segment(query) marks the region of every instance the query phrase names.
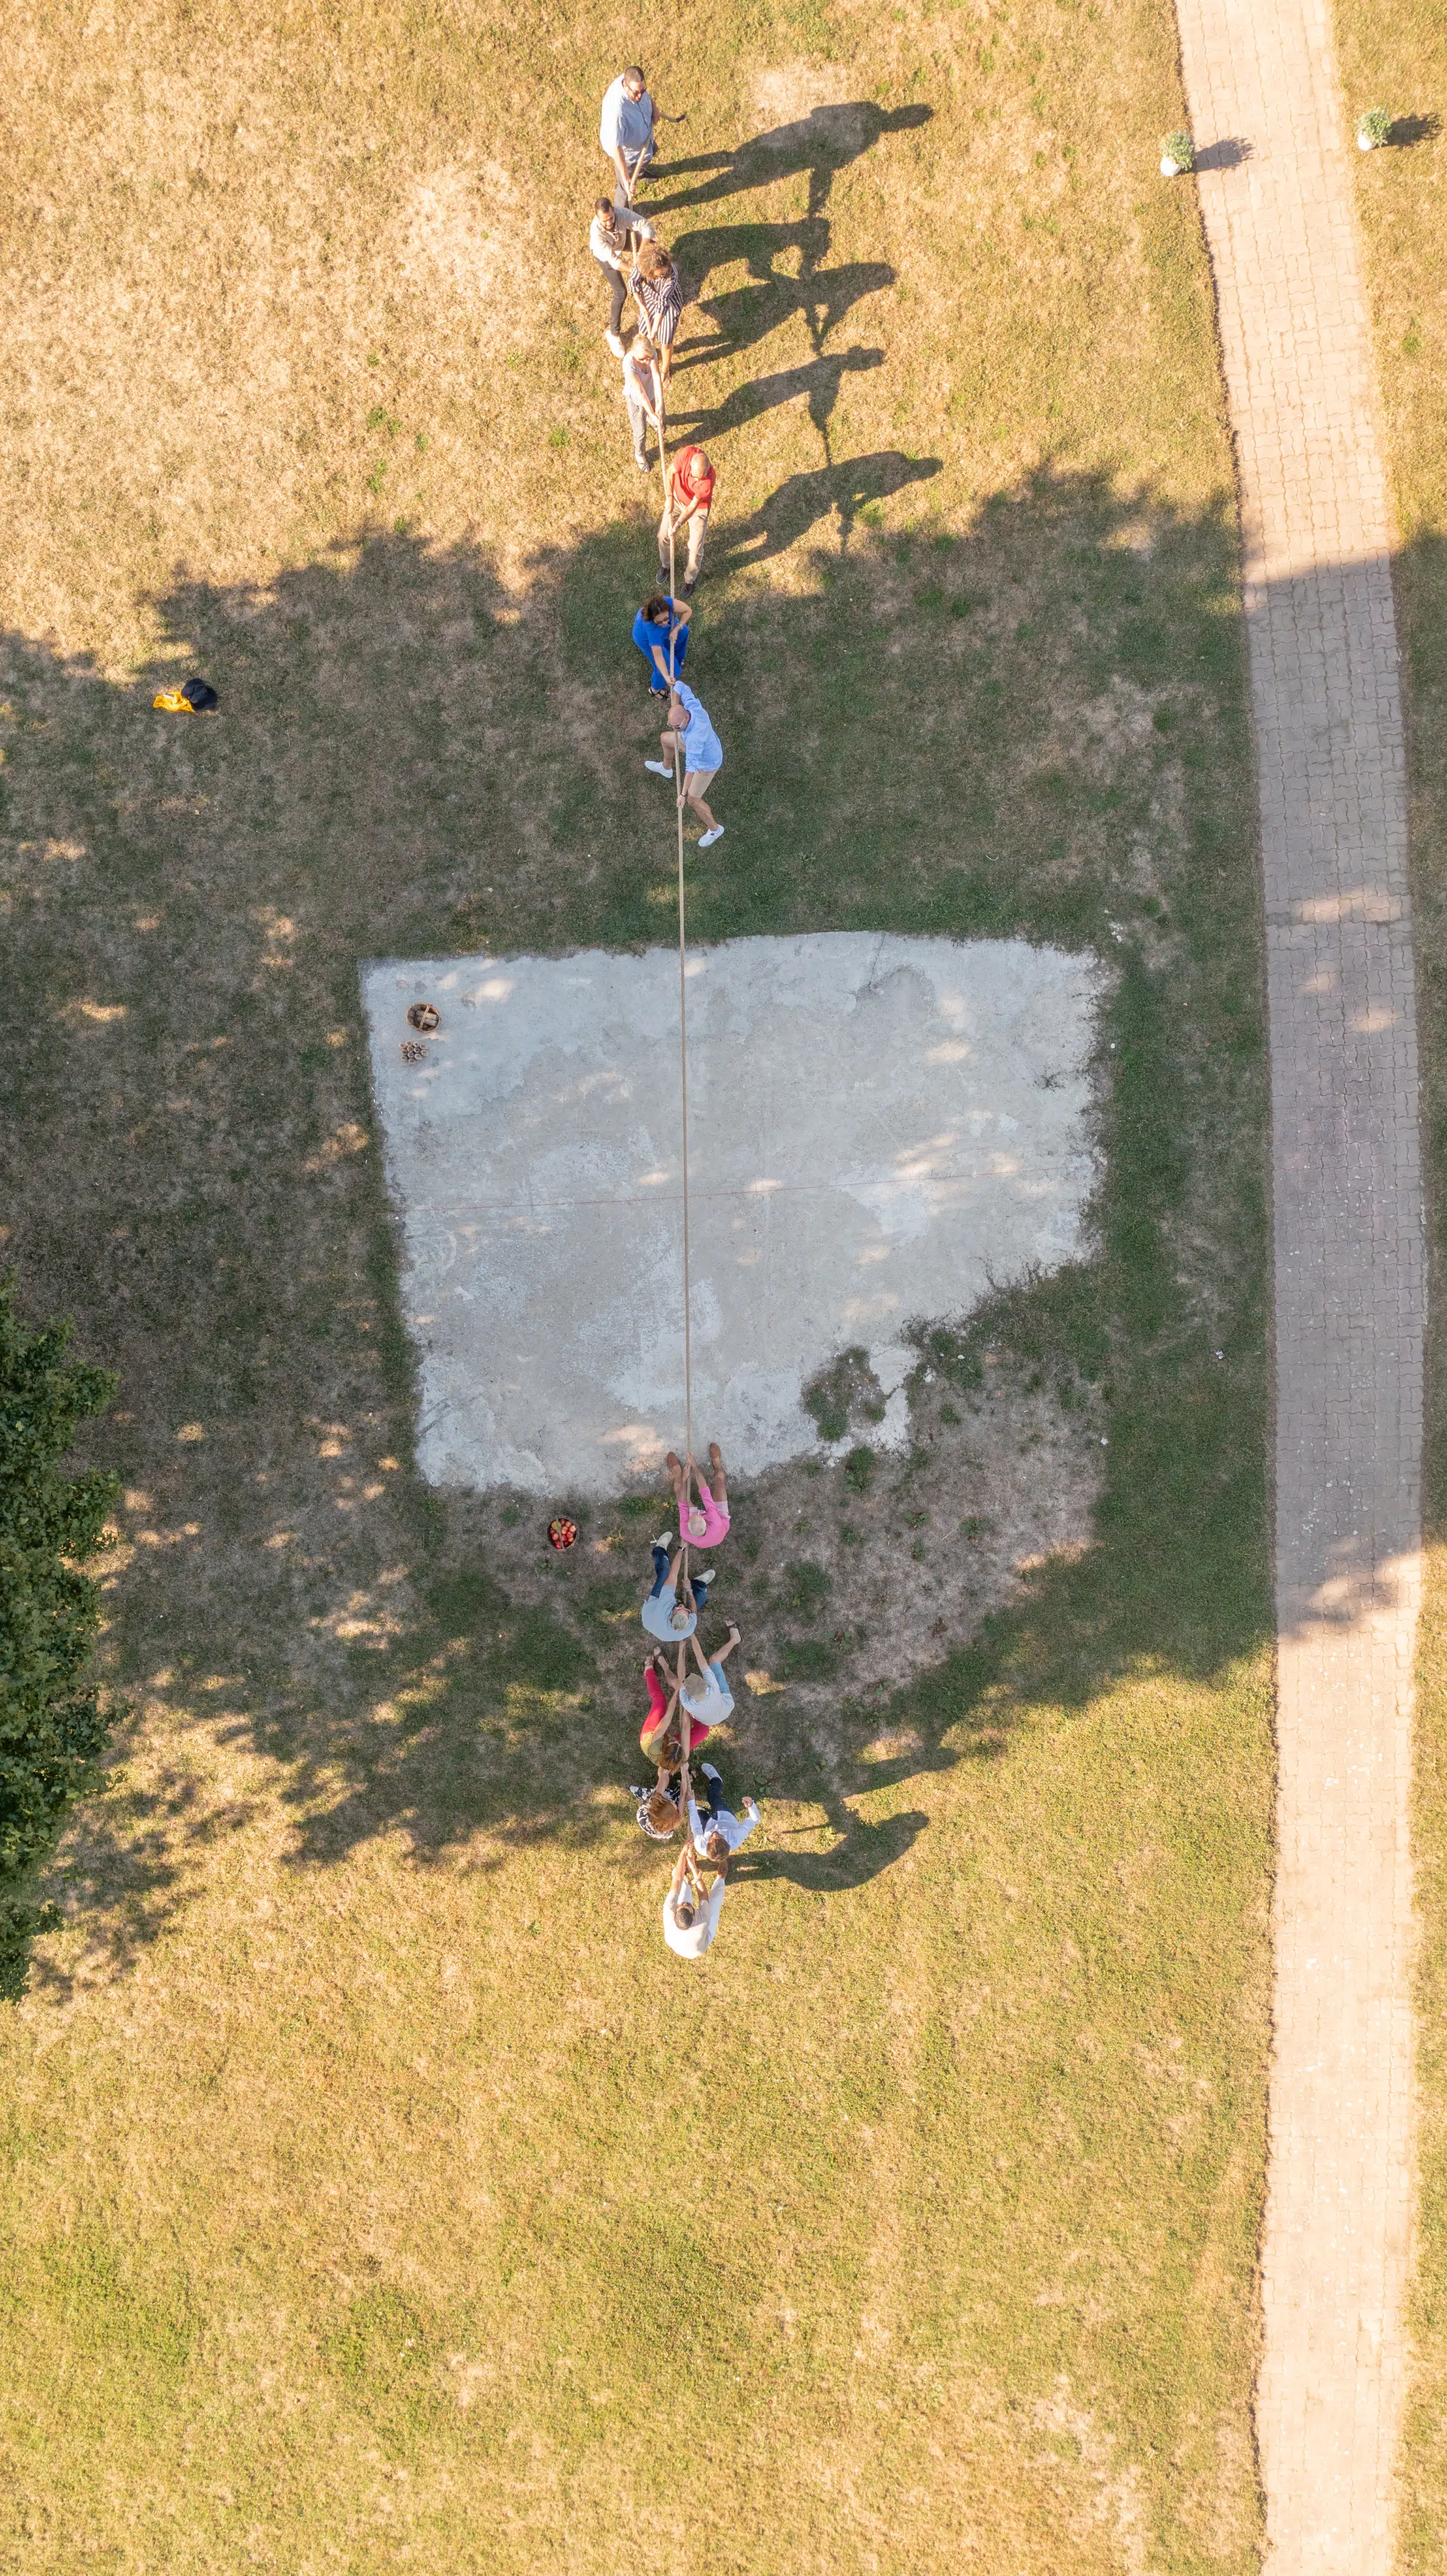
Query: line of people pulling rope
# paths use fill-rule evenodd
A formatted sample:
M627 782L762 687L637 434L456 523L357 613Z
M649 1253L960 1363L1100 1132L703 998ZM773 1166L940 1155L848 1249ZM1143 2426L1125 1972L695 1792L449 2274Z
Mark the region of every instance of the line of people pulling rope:
M676 266L636 203L636 191L656 153L655 134L660 118L640 66L629 66L610 86L601 105L600 144L614 174L614 194L597 199L589 231L589 249L609 288L608 347L619 359L635 464L642 474L651 471L647 439L653 431L664 499L658 527L658 588L643 602L633 620L633 640L646 659L651 692L668 697L667 723L660 735L661 758L644 762L652 773L676 780L680 804L689 806L702 826L698 848L709 848L724 834L705 793L723 762L723 747L706 707L680 676L687 649L692 596L699 577L718 476L705 450L689 444L670 460L667 453L667 393L684 297ZM623 339L623 313L631 295L637 332L631 347ZM677 550L686 541L686 563L680 597L676 574Z
M706 1657L696 1632L716 1575L713 1566L690 1573L690 1551L716 1553L730 1532L727 1480L720 1448L710 1444L707 1475L693 1457L667 1456L678 1509L678 1537L669 1527L652 1544L654 1582L641 1608L644 1631L660 1641L642 1667L650 1706L639 1736L640 1748L657 1773L653 1786L634 1784L638 1824L650 1839L666 1843L683 1823L686 1836L663 1903L663 1934L669 1948L684 1957L701 1958L714 1939L725 1895L730 1860L761 1819L753 1797L744 1798L742 1818L723 1803L720 1771L708 1761L698 1765L707 1795L702 1811L688 1781L691 1762L736 1705L723 1668L742 1640L737 1624L730 1621L725 1645Z
M674 263L636 204L637 188L655 154L655 129L662 120L639 66L630 66L612 83L603 100L599 141L614 173L614 195L596 201L589 246L609 288L608 346L619 359L635 464L647 473L649 430L655 437L664 500L657 535L658 580L634 616L631 639L644 657L651 694L668 701L658 757L644 767L676 785L683 1155L685 1385L690 1439L684 1457L667 1453L678 1514L678 1538L666 1529L653 1544L653 1584L642 1606L642 1626L657 1642L643 1667L649 1705L639 1744L656 1775L653 1785L634 1785L638 1824L651 1839L666 1843L682 1824L685 1837L661 1908L665 1942L681 1957L702 1958L717 1932L732 1857L760 1821L756 1801L746 1796L741 1817L724 1804L718 1767L699 1762L707 1800L701 1810L690 1783L692 1761L735 1706L724 1668L741 1639L735 1622L718 1652L705 1657L697 1629L716 1575L712 1565L691 1573L691 1551L718 1552L730 1529L726 1472L718 1443L709 1444L707 1473L693 1456L689 1300L687 1089L683 816L689 806L703 825L698 847L707 849L723 835L705 793L723 762L723 749L706 707L681 676L717 476L705 451L689 445L670 461L667 452L667 393L684 293ZM632 295L638 336L630 349L622 337L624 307ZM677 549L685 537L688 551L681 595L676 575Z

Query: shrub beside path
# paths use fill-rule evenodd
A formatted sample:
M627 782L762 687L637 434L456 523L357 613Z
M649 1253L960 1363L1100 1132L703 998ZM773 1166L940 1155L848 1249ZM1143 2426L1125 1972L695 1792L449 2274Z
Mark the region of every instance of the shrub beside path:
M1272 2576L1384 2576L1392 2561L1393 2481L1405 2380L1404 2315L1413 2197L1412 1911L1409 1836L1412 1675L1419 1596L1424 1267L1404 748L1390 566L1390 517L1352 200L1352 135L1344 118L1322 0L1178 0L1183 62L1238 454L1251 682L1259 764L1272 1084L1276 1388L1275 1506L1279 1764L1274 2016L1258 2425Z

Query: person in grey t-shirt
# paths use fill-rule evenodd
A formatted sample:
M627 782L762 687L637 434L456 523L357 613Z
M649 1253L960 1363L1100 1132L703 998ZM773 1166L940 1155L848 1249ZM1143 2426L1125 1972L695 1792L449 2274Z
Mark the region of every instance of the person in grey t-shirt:
M600 125L600 143L616 174L615 207L621 212L632 207L636 188L655 154L654 131L656 113L641 66L630 66L611 83L603 98Z
M669 1546L673 1533L666 1529L653 1544L654 1584L642 1608L642 1624L647 1632L662 1642L677 1644L693 1634L697 1626L697 1615L705 1606L713 1569L703 1569L689 1580L681 1547L670 1567Z

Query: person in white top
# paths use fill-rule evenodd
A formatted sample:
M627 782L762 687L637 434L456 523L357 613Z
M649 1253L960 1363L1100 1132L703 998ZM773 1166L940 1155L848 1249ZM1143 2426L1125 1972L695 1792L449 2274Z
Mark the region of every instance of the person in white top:
M726 1890L726 1869L721 1868L706 1899L701 1894L690 1842L684 1844L663 1903L662 1915L665 1944L678 1955L689 1958L702 1958L715 1936Z
M663 759L644 761L645 768L667 779L674 776L673 754L677 751L685 771L679 803L688 802L705 825L697 846L705 849L722 836L725 827L717 821L703 793L723 762L722 747L706 709L690 687L676 679L672 682L668 727L659 735Z
M664 434L664 398L658 369L646 342L640 342L622 358L622 387L632 438L634 462L638 469L646 473L650 470L646 443L648 426L653 428L662 453Z
M690 1797L687 1811L690 1838L695 1852L718 1867L723 1867L761 1821L757 1802L750 1795L744 1798L744 1821L718 1802L722 1776L712 1764L701 1765L702 1776L708 1786L708 1805L702 1817L695 1799Z
M715 1657L705 1659L696 1634L689 1640L699 1670L681 1682L680 1699L691 1719L711 1731L732 1713L734 1701L723 1673L724 1663L741 1641L741 1633L737 1625L731 1621L727 1643Z
M613 166L618 181L614 204L621 213L632 207L636 187L655 155L654 130L657 112L647 89L644 71L637 65L626 68L610 85L603 98L600 123L600 141L603 152Z
M610 321L604 337L613 354L621 358L625 352L620 326L634 257L633 236L646 240L654 239L653 227L643 216L634 213L626 224L619 220L611 200L603 195L596 202L589 232L589 251L602 273L610 294Z

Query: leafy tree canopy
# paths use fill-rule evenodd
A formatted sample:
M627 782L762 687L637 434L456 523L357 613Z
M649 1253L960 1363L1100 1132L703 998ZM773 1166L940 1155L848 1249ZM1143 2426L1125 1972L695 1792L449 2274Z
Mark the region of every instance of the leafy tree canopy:
M96 1471L68 1478L59 1467L80 1422L105 1410L116 1389L111 1373L66 1359L71 1326L60 1321L32 1331L16 1312L15 1280L0 1280L0 1997L15 2001L23 1990L33 1938L54 1916L34 1895L36 1877L53 1852L72 1806L100 1785L106 1729L93 1683L86 1677L100 1606L99 1585L81 1569L98 1544L118 1490L116 1478Z

